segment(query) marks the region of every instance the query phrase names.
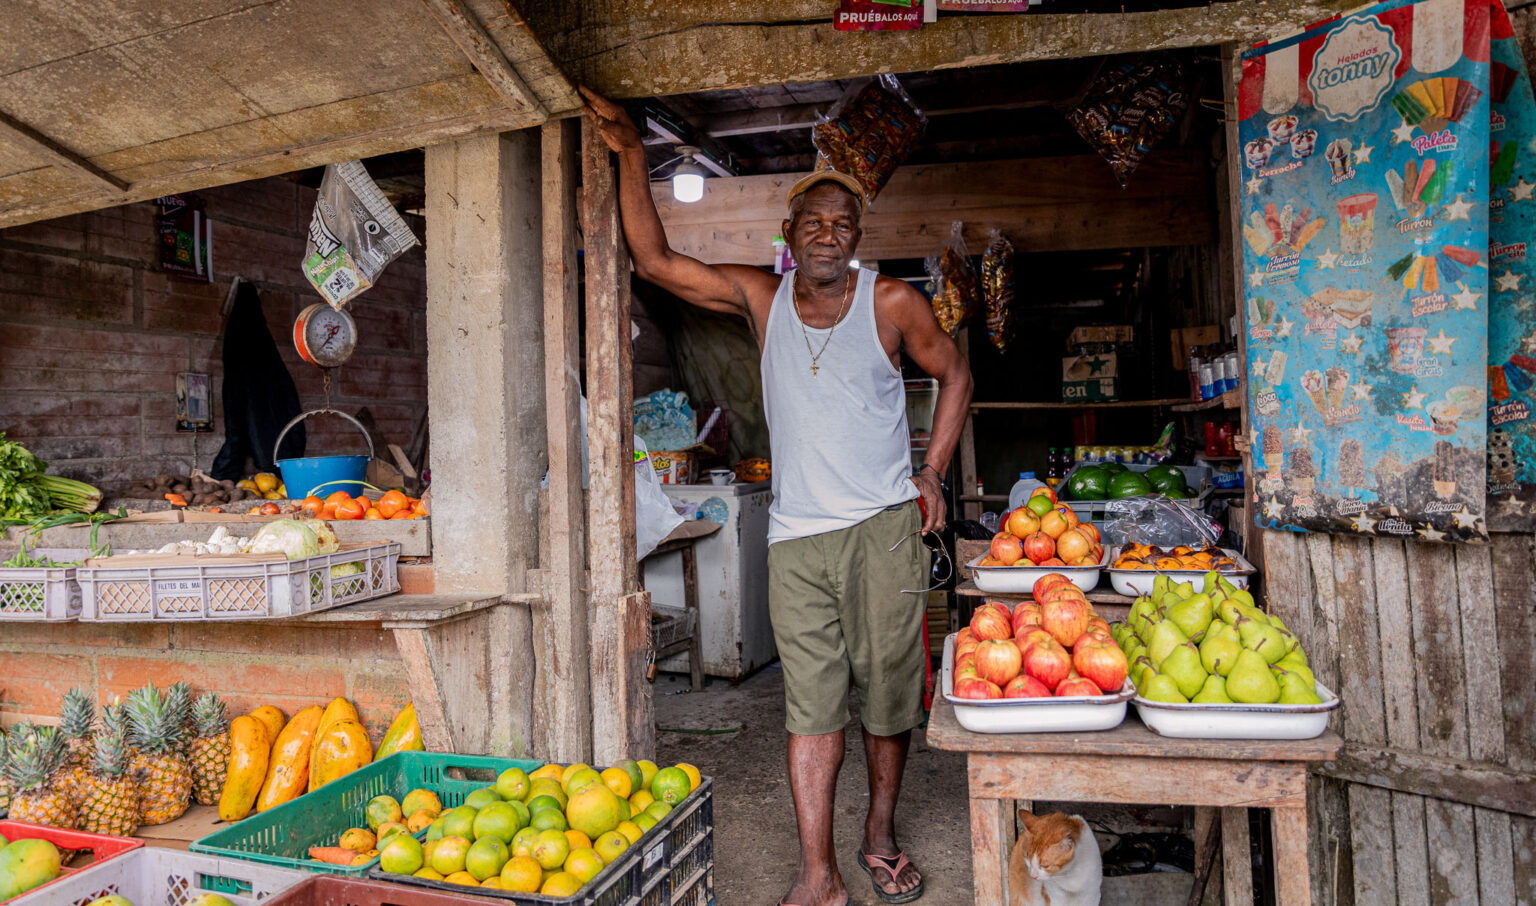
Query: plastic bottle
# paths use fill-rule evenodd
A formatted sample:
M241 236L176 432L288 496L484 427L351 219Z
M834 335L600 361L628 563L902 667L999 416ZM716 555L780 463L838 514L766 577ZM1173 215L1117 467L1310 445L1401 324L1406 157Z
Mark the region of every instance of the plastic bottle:
M1009 497L1009 511L1016 509L1027 501L1036 488L1049 488L1046 483L1036 478L1036 473L1029 471L1019 473L1019 479L1012 487Z

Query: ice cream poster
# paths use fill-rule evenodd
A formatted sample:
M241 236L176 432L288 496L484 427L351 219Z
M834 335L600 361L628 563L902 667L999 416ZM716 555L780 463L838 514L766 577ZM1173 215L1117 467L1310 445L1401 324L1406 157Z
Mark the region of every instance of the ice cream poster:
M1489 0L1398 0L1365 8L1245 52L1239 98L1246 321L1256 520L1260 527L1449 541L1486 541L1486 420L1489 295Z
M1524 60L1503 5L1491 4L1491 110L1489 150L1489 260L1491 284L1489 313L1488 412L1488 522L1493 530L1529 532L1536 528L1536 405L1536 269L1532 265L1530 244L1536 237L1536 104Z

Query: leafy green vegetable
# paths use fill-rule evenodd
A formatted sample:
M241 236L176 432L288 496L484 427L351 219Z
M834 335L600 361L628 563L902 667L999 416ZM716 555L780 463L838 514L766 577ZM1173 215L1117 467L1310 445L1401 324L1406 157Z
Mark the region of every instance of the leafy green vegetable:
M59 476L45 475L46 464L19 443L5 440L4 434L0 431L0 519L9 524L25 523L56 510L90 513L96 510L102 499L102 491L85 483Z

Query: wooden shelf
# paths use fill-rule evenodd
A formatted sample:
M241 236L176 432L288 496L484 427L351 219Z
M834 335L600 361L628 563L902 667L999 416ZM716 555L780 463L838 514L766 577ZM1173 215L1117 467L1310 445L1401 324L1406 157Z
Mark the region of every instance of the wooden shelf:
M981 494L983 495L960 495L958 499L963 502L1006 502L1010 499L1009 495Z
M972 580L966 580L956 586L955 593L960 596L983 597L991 597L1009 600L1021 600L1032 599L1031 593L1007 593L987 592L978 588ZM1096 589L1085 594L1091 603L1129 606L1134 603L1135 598L1121 595L1109 589Z
M1111 408L1148 408L1171 407L1177 409L1179 404L1190 402L1185 398L1145 400L1092 402L1039 402L1017 401L995 401L973 402L970 406L971 411L992 410L1073 410Z
M1180 402L1181 404L1170 406L1175 412L1193 412L1219 408L1240 408L1242 388L1238 388L1224 393L1210 399L1193 402L1185 400Z

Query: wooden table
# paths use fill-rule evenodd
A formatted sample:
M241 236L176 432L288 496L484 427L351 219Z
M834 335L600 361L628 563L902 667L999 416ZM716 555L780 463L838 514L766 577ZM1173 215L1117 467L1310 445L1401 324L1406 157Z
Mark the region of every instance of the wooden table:
M997 906L1008 903L1007 863L1015 838L1014 800L1189 805L1221 808L1226 869L1249 866L1246 808L1270 808L1278 906L1302 906L1311 903L1307 837L1306 786L1308 763L1335 760L1343 741L1332 730L1317 739L1296 741L1171 739L1155 735L1137 719L1133 705L1121 727L1103 732L1047 734L977 734L960 727L950 703L936 697L928 726L928 744L937 749L966 752L970 801L975 903ZM1231 883L1225 889L1229 906L1243 901Z

